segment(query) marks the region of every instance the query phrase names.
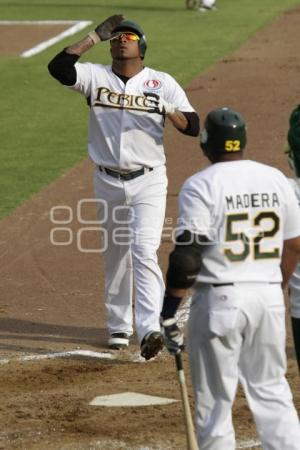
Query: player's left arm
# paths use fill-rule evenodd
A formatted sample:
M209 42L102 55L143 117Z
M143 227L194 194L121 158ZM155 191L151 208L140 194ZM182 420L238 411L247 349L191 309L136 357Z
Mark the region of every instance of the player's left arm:
M283 281L282 282L283 289L287 284L289 279L293 273L299 260L300 254L300 236L290 239L285 240L284 242L281 263L281 268Z
M210 220L205 211L206 207L201 201L200 197L190 189L183 188L180 193L179 198L179 226L174 249L169 256L169 264L166 276L166 287L161 315L160 316L161 328L164 338L165 344L170 353L177 354L183 350L184 346L184 339L183 334L177 324L175 315L181 303L183 298L187 296L190 288L194 285L201 268L202 252L205 245L209 245L212 240L209 232L210 228ZM205 199L208 196L203 185L203 193ZM201 219L198 220L199 206L200 210Z
M200 121L199 116L190 103L188 97L183 89L171 75L166 74L167 87L164 98L166 102L170 102L174 107L174 112L167 115L168 118L177 129L181 132L187 135L194 136L198 136L200 131Z
M174 78L168 74L164 72L163 77L164 90L159 95L152 92L144 92L144 94L147 98L149 102L149 106L153 108L148 112L158 113L168 118L179 131L187 135L194 136L198 136L200 131L200 123L199 116L190 103L184 91Z
M161 96L155 93L144 92L145 97L147 98L149 107L148 112L152 113L156 113L168 118L177 129L181 132L188 135L195 136L199 136L200 126L200 122L198 114L194 111L182 111L174 104L167 101Z
M195 112L186 112L175 109L174 113L167 115L167 116L174 126L176 128L184 134L192 136L198 136L200 131L200 123L198 114Z
M284 176L286 196L286 206L283 218L283 248L281 260L282 282L282 287L284 288L295 269L300 257L300 212L296 195L291 185Z
M201 263L201 244L200 244L202 236L197 236L186 230L177 237L175 247L169 257L169 264L166 278L167 286L165 292L162 310L160 317L161 330L163 335L165 344L168 350L172 354L179 354L184 348L184 336L177 323L175 316L176 312L180 305L183 298L187 296L189 288L193 286L200 269Z

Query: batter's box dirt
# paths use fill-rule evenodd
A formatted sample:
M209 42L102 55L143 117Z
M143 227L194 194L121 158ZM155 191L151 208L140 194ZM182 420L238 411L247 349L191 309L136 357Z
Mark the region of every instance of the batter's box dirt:
M24 362L11 361L0 368L0 384L3 389L1 399L0 412L7 412L2 417L2 429L0 433L0 449L61 450L113 449L136 450L186 450L186 442L179 389L176 377L174 360L170 355L145 364L127 361L117 365L114 361L103 361L70 359ZM155 405L136 407L97 407L88 405L94 397L132 391L133 386L137 393L177 399L177 402L166 405ZM255 443L255 430L243 396L239 391L234 411L234 421L240 423L240 415L243 414L244 426L236 426L238 444L238 448L259 448ZM190 382L188 377L189 395L192 406L193 402ZM183 364L187 365L187 357L185 353ZM158 375L164 373L163 379Z

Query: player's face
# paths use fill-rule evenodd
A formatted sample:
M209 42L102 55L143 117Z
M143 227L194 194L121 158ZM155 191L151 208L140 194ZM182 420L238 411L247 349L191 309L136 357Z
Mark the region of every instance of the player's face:
M111 45L111 53L113 59L132 59L140 57L139 44L139 37L133 33L129 32L125 32L117 36L110 41Z

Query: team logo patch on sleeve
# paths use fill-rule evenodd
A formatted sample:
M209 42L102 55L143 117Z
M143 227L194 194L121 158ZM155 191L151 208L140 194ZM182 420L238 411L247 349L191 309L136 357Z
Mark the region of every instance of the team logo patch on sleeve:
M160 80L152 79L148 80L147 79L144 83L144 87L145 89L153 91L158 90L160 89L162 84Z

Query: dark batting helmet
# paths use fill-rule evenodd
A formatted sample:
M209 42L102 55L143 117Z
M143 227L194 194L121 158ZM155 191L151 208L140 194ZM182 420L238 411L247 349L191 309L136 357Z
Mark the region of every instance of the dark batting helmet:
M138 42L139 42L140 53L143 60L146 50L147 47L146 38L142 29L139 25L132 21L128 20L124 20L119 23L120 24L115 27L112 32L112 38L116 35L121 32L131 31L138 35L140 39Z
M300 105L298 105L292 112L290 116L289 123L289 128L287 137L288 143L288 150L287 150L289 161L290 167L294 170L296 177L300 178Z
M200 145L206 155L213 154L221 154L234 153L243 150L246 144L246 127L245 122L241 114L227 107L223 107L212 111L207 115L204 125L204 128L200 135Z

